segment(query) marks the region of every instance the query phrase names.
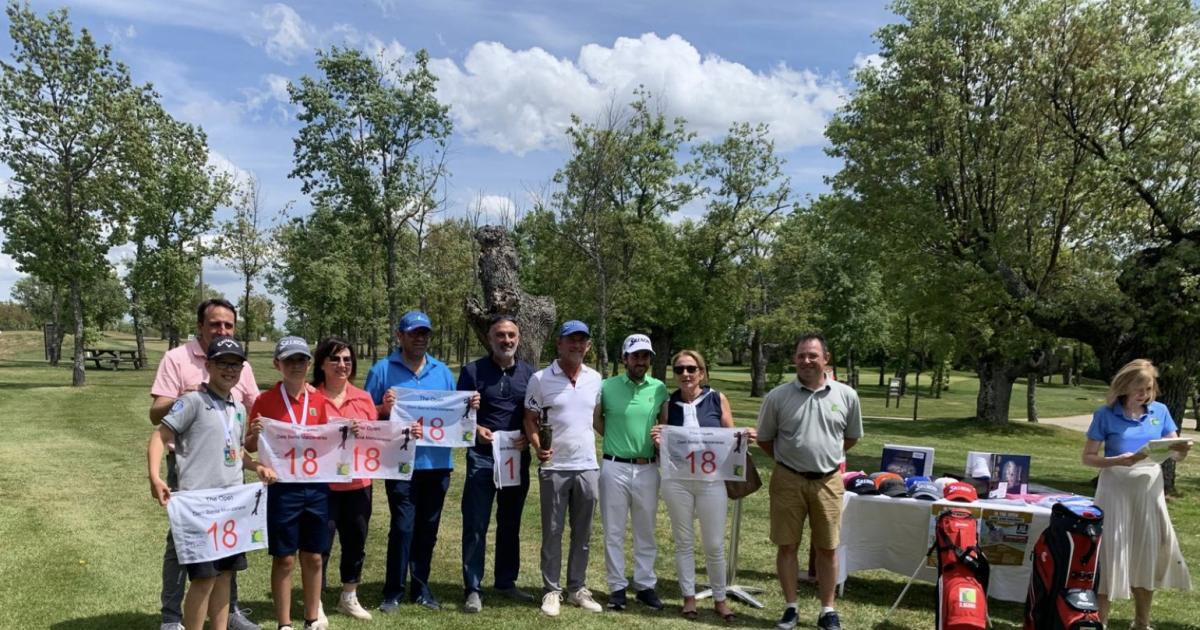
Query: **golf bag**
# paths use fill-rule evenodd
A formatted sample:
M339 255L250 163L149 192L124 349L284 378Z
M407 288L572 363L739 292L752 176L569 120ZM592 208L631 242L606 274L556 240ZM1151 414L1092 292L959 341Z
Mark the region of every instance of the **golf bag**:
M1049 525L1037 541L1031 554L1032 566L1029 588L1025 605L1025 630L1102 630L1095 590L1099 580L1098 554L1101 541L1103 514L1101 509L1093 505L1069 505L1058 503L1053 506Z
M936 519L934 548L938 564L936 626L937 630L982 630L988 627L987 601L986 594L991 567L978 544L978 529L976 517L968 510L950 509L941 513Z

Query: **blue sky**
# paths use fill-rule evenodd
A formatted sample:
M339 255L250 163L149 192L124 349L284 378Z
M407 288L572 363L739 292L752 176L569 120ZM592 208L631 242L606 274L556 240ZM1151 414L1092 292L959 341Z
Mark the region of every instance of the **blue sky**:
M565 159L563 131L572 112L592 121L611 101L624 102L640 83L660 97L667 115L686 117L702 138L716 138L734 121L770 122L795 190L806 195L826 190L822 178L837 170L837 162L823 155L823 125L852 88L852 69L870 61L877 46L870 35L894 18L882 0L806 0L750 2L661 1L549 2L462 0L417 1L383 0L271 3L236 0L81 0L69 3L33 1L38 13L67 5L76 28L85 27L129 66L136 81L153 83L168 110L177 118L201 125L208 135L212 163L239 177L253 172L263 185L265 208L272 213L293 200L297 214L307 212L308 204L290 173L296 123L285 85L314 70L314 51L334 45L358 47L391 59L427 48L439 81L439 98L450 105L455 127L449 158L446 216L461 215L474 206L493 218L529 207L529 192L542 190ZM213 260L206 265L205 279L229 295L237 295L238 277ZM0 299L7 299L18 273L10 257L0 255ZM13 50L6 23L0 38L0 54L9 59ZM109 255L114 262L129 254L125 247ZM0 187L6 174L0 165Z

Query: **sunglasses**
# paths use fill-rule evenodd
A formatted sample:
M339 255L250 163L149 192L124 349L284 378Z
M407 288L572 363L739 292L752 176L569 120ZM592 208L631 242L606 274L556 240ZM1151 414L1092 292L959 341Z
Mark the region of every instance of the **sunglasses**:
M337 364L352 364L352 358L348 356L330 356L326 358L330 363Z
M691 374L699 372L699 366L693 365L676 365L672 367L675 374L681 374L686 373Z

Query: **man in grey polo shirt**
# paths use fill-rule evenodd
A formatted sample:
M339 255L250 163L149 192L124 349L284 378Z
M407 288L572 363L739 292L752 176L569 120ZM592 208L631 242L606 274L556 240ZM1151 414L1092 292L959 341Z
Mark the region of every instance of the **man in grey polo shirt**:
M841 630L840 620L833 607L837 570L836 554L841 520L843 488L838 470L848 450L863 436L860 400L852 388L827 378L825 370L830 358L826 342L820 334L810 333L799 339L794 357L797 379L774 388L764 399L758 418L758 445L777 462L770 480L770 538L777 546L777 571L787 606L777 626L781 630L795 628L797 621L798 549L805 521L810 520L815 553L819 596L822 608L818 618L818 627L824 630Z

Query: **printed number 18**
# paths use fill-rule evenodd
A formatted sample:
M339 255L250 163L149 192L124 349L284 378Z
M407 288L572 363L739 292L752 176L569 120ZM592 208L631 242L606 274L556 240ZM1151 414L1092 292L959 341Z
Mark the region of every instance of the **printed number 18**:
M234 548L238 543L238 537L236 531L236 521L233 519L227 521L223 524L222 531L223 532L218 541L218 531L217 522L214 521L210 527L205 532L210 534L213 540L214 550L219 550L221 544L227 549Z
M701 452L700 465L700 472L703 474L712 474L716 472L717 466L715 458L715 452L706 450ZM696 452L690 452L686 457L690 464L691 470L691 474L696 474Z
M304 474L308 476L312 476L316 474L318 470L317 454L315 448L305 448L302 454L303 459L301 467ZM290 472L292 476L296 476L296 449L292 448L283 455L290 460Z

